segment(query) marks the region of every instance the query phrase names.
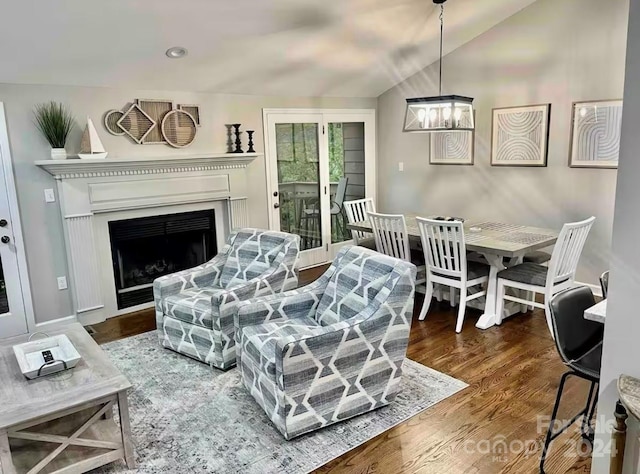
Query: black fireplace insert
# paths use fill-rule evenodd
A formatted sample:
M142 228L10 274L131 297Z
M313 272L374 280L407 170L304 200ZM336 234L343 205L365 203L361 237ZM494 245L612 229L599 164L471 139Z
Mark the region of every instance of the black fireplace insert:
M109 227L118 309L125 308L153 301L153 281L161 276L197 266L213 258L217 252L214 210L206 210L115 221L109 222Z

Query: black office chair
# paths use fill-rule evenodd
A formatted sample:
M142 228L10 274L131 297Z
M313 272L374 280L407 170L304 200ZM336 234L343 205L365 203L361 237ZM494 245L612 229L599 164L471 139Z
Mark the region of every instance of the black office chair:
M550 302L551 317L556 347L562 360L569 369L562 377L560 383L542 453L540 463L540 472L544 473L544 466L550 443L582 416L581 434L584 441L592 445L593 441L593 431L591 424L598 398L597 389L599 382L600 374L604 325L584 319L584 311L596 303L589 287L583 286L566 290L555 295ZM585 407L557 432L553 431L566 379L571 376L579 377L590 382L590 388Z
M609 277L609 271L605 271L600 277L600 283L602 291L602 294L603 298L607 298L608 291Z

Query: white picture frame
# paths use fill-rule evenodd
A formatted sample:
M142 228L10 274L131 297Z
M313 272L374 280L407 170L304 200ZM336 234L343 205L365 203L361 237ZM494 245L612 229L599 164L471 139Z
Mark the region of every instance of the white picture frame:
M622 116L623 102L620 98L619 99L605 100L574 102L572 106L572 117L569 156L569 166L573 168L603 168L614 169L618 168Z
M543 167L547 166L549 127L551 104L539 104L525 106L498 108L492 110L491 166L514 166Z

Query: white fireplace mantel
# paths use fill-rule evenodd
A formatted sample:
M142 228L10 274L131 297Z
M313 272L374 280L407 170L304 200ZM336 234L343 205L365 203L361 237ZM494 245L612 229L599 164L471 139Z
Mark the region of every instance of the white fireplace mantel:
M240 154L226 153L207 153L209 154L178 155L159 157L130 158L82 159L50 160L35 161L35 164L46 171L57 179L65 179L152 174L173 173L183 171L196 171L219 170L239 168L244 168L256 158L263 155L256 153L244 153Z
M206 209L215 209L218 248L223 245L230 229L250 226L248 197L250 193L246 167L262 154L255 153L229 154L197 154L154 157L109 157L105 159L76 159L35 161L36 165L50 174L56 179L63 226L75 313L82 324L93 324L120 313L116 301L113 266L109 235L108 222L115 220Z

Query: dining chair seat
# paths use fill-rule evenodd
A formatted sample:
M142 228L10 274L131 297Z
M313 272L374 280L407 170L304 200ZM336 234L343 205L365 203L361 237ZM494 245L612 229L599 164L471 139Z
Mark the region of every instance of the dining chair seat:
M472 280L484 277L488 277L490 273L490 267L486 264L475 262L471 262L467 261L467 279ZM437 276L445 276L438 274L437 270L433 270L432 273ZM456 277L447 276L447 278L454 278Z
M522 263L498 272L498 278L502 278L506 280L538 286L544 286L546 282L548 271L548 267L533 263Z
M602 342L600 342L588 352L577 359L571 361L568 366L578 372L589 376L593 378L599 379L601 366L602 352Z
M543 264L547 262L551 259L551 254L547 252L541 251L533 251L526 254L523 259L523 263L528 263Z

